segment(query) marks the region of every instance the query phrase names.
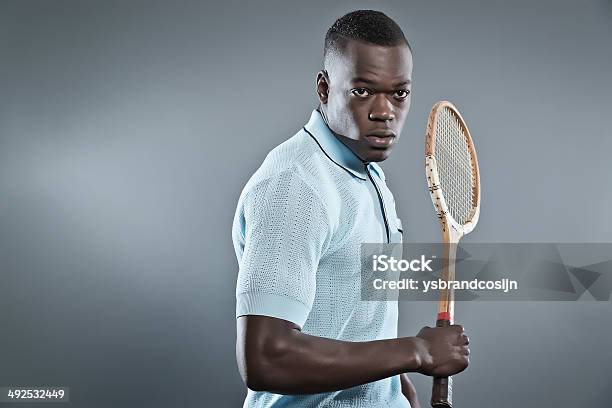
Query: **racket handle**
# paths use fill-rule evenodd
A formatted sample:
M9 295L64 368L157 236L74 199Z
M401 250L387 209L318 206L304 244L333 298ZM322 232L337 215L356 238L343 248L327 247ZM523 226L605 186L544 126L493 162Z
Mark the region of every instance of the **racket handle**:
M434 378L432 391L431 406L434 408L452 408L452 377Z
M431 400L431 406L434 408L452 408L452 377L436 377L433 381L432 395ZM437 320L436 325L438 327L445 327L451 325L450 320L443 319Z

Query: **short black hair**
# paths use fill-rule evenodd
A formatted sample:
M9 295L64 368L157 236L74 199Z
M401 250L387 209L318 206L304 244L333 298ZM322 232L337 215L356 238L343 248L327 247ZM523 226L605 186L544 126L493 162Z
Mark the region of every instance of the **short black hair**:
M393 46L404 44L412 51L411 47L398 24L392 19L382 12L373 10L357 10L344 15L336 20L326 33L324 47L324 60L331 54L342 53L350 40L356 40L383 46Z

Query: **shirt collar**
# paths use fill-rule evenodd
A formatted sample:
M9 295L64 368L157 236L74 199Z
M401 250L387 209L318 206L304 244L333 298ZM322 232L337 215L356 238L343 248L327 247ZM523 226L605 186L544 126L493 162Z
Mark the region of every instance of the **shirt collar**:
M308 122L303 128L317 143L326 156L333 162L361 180L366 180L365 163L351 150L336 137L329 128L323 119L320 112L316 109L314 109ZM369 168L374 170L381 179L384 180L384 175L380 167L375 163L368 163Z

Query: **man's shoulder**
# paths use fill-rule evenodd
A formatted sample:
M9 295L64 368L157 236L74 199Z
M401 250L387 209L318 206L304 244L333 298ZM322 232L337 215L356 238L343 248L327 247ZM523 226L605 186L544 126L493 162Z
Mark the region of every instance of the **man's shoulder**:
M322 174L326 171L320 150L316 144L302 128L298 132L272 149L267 155L259 167L250 178L245 188L246 192L264 183L277 182L296 180L304 183L316 191L319 190L318 185L322 179Z

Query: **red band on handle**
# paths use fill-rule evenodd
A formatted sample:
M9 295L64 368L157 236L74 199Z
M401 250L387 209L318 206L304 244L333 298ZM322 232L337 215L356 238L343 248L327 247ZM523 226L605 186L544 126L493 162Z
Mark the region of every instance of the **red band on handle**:
M439 312L437 316L437 320L444 320L451 321L451 316L449 312Z

